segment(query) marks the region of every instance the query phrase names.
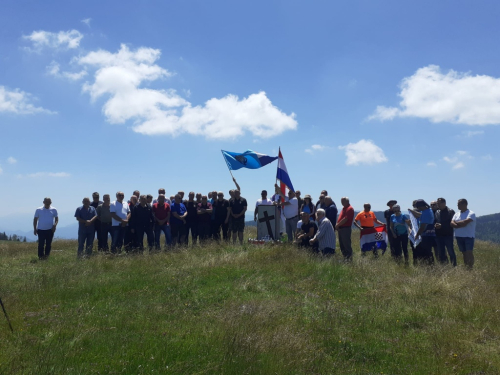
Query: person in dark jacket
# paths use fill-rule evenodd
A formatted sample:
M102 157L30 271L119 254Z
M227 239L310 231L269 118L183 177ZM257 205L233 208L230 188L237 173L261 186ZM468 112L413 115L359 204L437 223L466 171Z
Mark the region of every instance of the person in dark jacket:
M453 266L457 266L456 259L456 255L454 249L454 231L452 226L451 228L451 222L455 214L454 210L447 207L445 198L438 198L437 201L438 208L435 214L435 226L436 240L439 253L439 261L444 264L450 262ZM449 255L449 261L447 260Z
M146 195L141 195L140 198L139 205L136 205L131 211L132 224L134 227L134 231L136 235L136 240L135 242L138 250L141 252L144 250L143 241L144 243L144 234L146 234L147 238L148 247L151 252L154 244L154 237L152 227L152 223L154 222L154 218L152 208L148 203L147 205L147 199Z

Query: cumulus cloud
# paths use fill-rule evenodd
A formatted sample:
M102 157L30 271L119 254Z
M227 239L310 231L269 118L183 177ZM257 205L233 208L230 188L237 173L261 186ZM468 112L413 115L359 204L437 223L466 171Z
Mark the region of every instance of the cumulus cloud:
M305 148L305 152L313 154L316 151L322 151L326 149L328 147L316 144L314 146L313 144L310 148L306 149Z
M373 141L369 140L362 139L356 143L350 143L344 146L339 146L339 149L345 150L346 160L346 165L356 165L365 164L369 165L376 164L389 161L388 160L382 149L376 145Z
M44 113L51 114L56 113L40 107L36 107L30 102L35 99L31 94L22 91L18 89L10 90L4 86L0 86L0 113L27 114Z
M455 152L453 156L447 156L443 157L443 161L447 163L452 165L452 169L455 170L464 168L466 166L465 161L468 160L473 159L473 158L468 151L467 151L460 150Z
M258 92L240 100L235 94L220 98L212 98L205 102L203 106L194 106L172 89L159 90L141 87L146 83L168 78L173 74L155 63L161 56L161 50L143 47L132 52L126 45L122 45L117 53L101 50L95 51L74 60L79 64L96 70L94 82L86 82L83 87L84 92L88 92L93 101L104 96L108 98L104 105L103 110L108 122L118 124L133 121L132 129L136 132L148 135L156 135L161 134L175 136L185 133L204 136L213 139L232 139L242 136L247 132L262 138L267 138L278 135L288 130L294 130L297 126L294 113L287 115L273 105L264 92Z
M399 107L378 106L369 119L391 120L397 117L413 117L427 119L435 123L444 122L471 125L481 125L500 124L500 78L483 75L473 76L467 73L461 73L451 70L446 73L442 73L439 66L430 65L419 69L415 73L415 74L402 80L400 93L401 101Z
M13 157L9 157L7 160L8 163L11 164L16 164L17 162L17 160Z
M75 81L79 80L84 77L88 74L86 70L82 70L79 72L72 72L62 71L60 70L60 66L57 62L53 61L50 65L47 66L47 73L55 77L67 79L71 81Z
M82 19L81 22L85 24L90 28L90 24L92 19L90 18L85 18L87 19Z
M481 158L484 160L489 161L493 160L493 157L489 154L485 155Z
M478 131L463 131L461 134L462 137L470 138L476 136L484 134L484 131L480 130Z
M35 172L37 173L33 173L24 175L18 175L18 178L35 178L50 177L59 178L70 177L70 174L65 172Z
M31 50L35 51L39 51L45 48L49 48L58 49L56 48L74 49L78 47L83 36L79 31L73 29L68 31L60 31L56 33L41 30L39 31L33 31L32 34L23 36L24 39L32 42L33 46Z

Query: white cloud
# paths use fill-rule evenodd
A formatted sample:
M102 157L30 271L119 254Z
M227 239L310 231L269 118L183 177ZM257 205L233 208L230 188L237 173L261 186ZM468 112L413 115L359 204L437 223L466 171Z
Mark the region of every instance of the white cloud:
M437 167L437 164L434 162L429 162L428 161L427 166L432 167Z
M86 70L81 70L83 71L73 73L69 72L61 72L60 70L60 66L57 62L53 61L47 67L47 73L55 77L61 78L65 78L71 81L75 81L79 80L84 77L88 74Z
M493 160L493 157L489 154L487 155L485 155L481 158L484 160L489 161Z
M41 107L36 107L31 103L30 103L33 98L31 94L22 91L18 89L10 90L4 86L0 86L0 113L4 112L18 114L28 114L43 113L52 114L56 113L45 109Z
M104 105L103 111L109 123L124 123L130 120L135 121L132 129L136 132L148 135L164 134L174 136L184 133L203 136L213 139L232 139L243 136L247 132L261 138L269 138L290 130L296 129L297 125L294 114L287 115L273 105L264 92L253 94L240 100L236 95L210 99L202 106L194 106L171 89L159 90L141 87L144 83L151 82L170 77L173 73L155 64L161 54L160 50L143 47L132 52L126 45L122 45L117 54L99 49L75 60L80 64L96 69L94 82L84 84L83 90L89 93L93 101L105 95L110 97Z
M370 165L389 161L381 148L375 145L373 141L369 140L362 139L356 143L350 143L345 146L339 146L339 149L344 150L347 158L346 161L346 165L354 165L365 164Z
M500 78L482 75L471 76L467 73L461 73L451 70L447 74L442 73L439 66L431 65L417 70L414 75L404 78L401 83L401 91L399 95L402 99L399 107L392 107L378 106L374 114L368 119L390 120L397 117L414 117L427 119L435 123L446 122L470 125L479 125L500 124Z
M29 178L33 178L52 177L57 178L70 177L70 174L65 172L35 172L37 173L33 173L24 175L18 175L18 178L25 178L23 177Z
M0 174L4 173L3 172L3 170L0 164Z
M87 19L82 19L81 22L85 24L90 28L90 24L92 19L90 18L85 18Z
M480 130L478 131L463 131L461 134L462 137L470 138L475 136L484 134L484 131Z
M459 150L459 151L454 152L456 153L452 156L447 156L443 157L443 161L447 162L448 164L452 164L452 169L454 170L461 169L465 167L465 161L469 159L473 159L473 158L468 151Z
M314 146L313 144L310 148L306 149L305 148L305 152L313 154L315 151L322 151L326 149L328 147L316 144Z
M73 29L68 31L60 31L57 33L40 30L41 31L33 31L32 34L23 36L23 38L32 42L34 51L39 51L45 47L54 49L61 48L73 49L78 47L83 36L79 31Z
M17 162L17 160L13 157L9 157L7 160L8 163L11 164L16 164Z

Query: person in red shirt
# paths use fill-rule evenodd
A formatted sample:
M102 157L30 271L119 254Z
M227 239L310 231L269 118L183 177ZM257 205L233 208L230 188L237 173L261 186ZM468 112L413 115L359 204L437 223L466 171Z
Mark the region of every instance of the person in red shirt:
M339 240L340 248L345 260L350 261L352 260L352 255L353 253L351 245L351 240L352 226L354 218L354 210L349 201L349 197L344 197L340 199L343 207L340 213L337 223L335 227L339 234Z
M160 250L160 241L161 233L163 230L165 237L165 242L166 246L170 246L172 241L170 225L169 226L170 212L170 208L169 204L165 202L165 196L161 193L158 198L158 202L153 204L152 209L155 221L155 228L154 232L155 238L155 246L156 250Z

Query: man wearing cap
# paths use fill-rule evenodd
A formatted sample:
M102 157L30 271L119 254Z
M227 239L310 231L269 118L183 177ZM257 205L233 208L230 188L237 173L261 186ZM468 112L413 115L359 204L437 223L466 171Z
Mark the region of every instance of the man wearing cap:
M437 198L437 204L438 208L435 213L435 226L436 240L439 251L439 259L441 263L448 263L447 251L449 256L449 260L453 266L457 266L456 259L453 243L453 238L454 230L451 224L455 211L447 207L445 198Z
M351 241L352 225L354 218L354 210L351 205L348 197L341 198L341 203L343 207L339 216L335 229L337 229L339 236L339 242L342 253L346 261L351 261L353 252L352 250Z
M468 203L466 199L459 199L457 204L459 211L453 217L451 224L455 231L455 236L459 250L462 252L465 265L470 269L472 269L474 264L474 258L473 251L475 235L476 221L476 217L475 213L468 209Z
M287 236L287 241L290 242L294 241L294 237L299 219L298 214L298 202L294 192L291 190L288 191L288 197L285 197L279 188L277 184L275 184L276 192L279 196L285 200L282 204L284 216L285 216L285 225Z
M417 210L410 210L417 219L419 226L415 237L416 241L421 236L421 242L414 250L414 263L422 263L430 265L434 264L434 257L432 251L432 246L434 242L435 233L434 224L434 213L428 204L422 199L415 200L414 206Z
M391 200L387 202L388 209L384 211L384 216L386 223L386 229L388 232L391 224L391 218L394 213L393 208L393 206L397 204L397 200ZM391 255L396 258L397 247L392 236L387 236L388 238Z

